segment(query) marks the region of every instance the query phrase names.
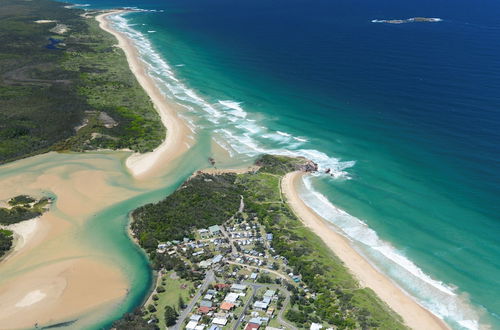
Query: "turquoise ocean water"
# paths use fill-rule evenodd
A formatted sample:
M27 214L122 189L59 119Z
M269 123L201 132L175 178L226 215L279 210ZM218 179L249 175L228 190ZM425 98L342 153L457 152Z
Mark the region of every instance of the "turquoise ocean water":
M305 156L317 162L322 170L330 168L333 175L317 175L306 179L303 196L308 204L350 238L357 249L417 300L456 329L476 329L482 326L500 328L500 304L497 297L500 292L500 205L500 42L500 21L496 16L500 7L495 1L406 1L380 1L376 3L353 1L270 1L145 0L92 0L90 8L137 7L145 10L114 18L114 25L134 40L164 94L185 108L182 116L188 121L203 146L212 138L241 163L265 152ZM415 16L439 17L443 21L435 23L384 24L371 22L375 19L409 18Z

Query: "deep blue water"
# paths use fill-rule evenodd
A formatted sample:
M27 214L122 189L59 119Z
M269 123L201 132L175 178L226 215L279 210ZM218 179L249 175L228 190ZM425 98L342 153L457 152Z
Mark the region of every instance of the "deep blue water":
M304 196L312 207L337 225L354 240L357 248L423 304L456 328L476 328L478 322L500 328L499 278L500 274L500 80L500 4L496 1L338 1L274 1L182 0L154 1L118 0L108 1L92 0L92 6L103 8L133 6L157 11L131 14L116 23L141 43L143 55L169 96L189 107L188 119L203 132L207 132L234 152L235 157L254 156L257 152L290 150L313 158L324 168L333 168L338 177L319 176L308 180ZM444 19L439 23L378 24L370 20L407 18L416 16L437 17ZM154 50L165 62L151 55Z

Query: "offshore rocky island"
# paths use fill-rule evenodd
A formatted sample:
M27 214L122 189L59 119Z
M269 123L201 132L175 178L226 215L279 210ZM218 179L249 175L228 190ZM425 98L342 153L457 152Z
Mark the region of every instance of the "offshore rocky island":
M437 22L441 22L442 20L441 18L437 18L419 17L412 17L414 18L402 19L397 19L383 20L375 19L370 22L375 23L380 23L395 24L414 23Z

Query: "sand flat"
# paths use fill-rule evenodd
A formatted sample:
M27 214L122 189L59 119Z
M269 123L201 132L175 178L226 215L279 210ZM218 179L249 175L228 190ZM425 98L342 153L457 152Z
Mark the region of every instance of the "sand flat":
M96 250L92 243L80 238L80 232L92 216L106 207L140 193L141 192L109 184L121 172L114 167L119 163L119 159L104 160L86 155L74 155L80 162L62 162L57 159L65 157L48 154L21 161L34 164L27 173L22 166L18 173L0 178L0 198L7 198L23 193L37 196L42 191L51 191L56 197L51 209L36 220L28 221L13 225L26 229L23 244L16 247L15 251L0 263L0 329L32 327L36 323L43 325L59 322L78 317L99 306L100 310L110 310L126 297L129 282L122 270L115 263L109 262L107 250ZM37 157L47 160L37 165ZM37 224L32 228L33 221Z

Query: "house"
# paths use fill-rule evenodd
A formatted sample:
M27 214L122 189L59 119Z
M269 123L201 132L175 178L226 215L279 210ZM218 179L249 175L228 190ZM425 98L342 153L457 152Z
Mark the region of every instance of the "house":
M219 284L215 284L214 287L217 290L222 290L222 289L230 287L232 285L221 283L217 283Z
M226 325L228 321L227 318L226 318L217 317L213 319L212 324L218 325L220 326L224 326Z
M196 321L189 321L188 324L187 324L185 329L188 330L195 330L197 325L198 325Z
M204 324L199 324L201 325L197 325L195 328L195 330L204 330L205 326Z
M259 329L260 325L258 324L252 323L248 323L245 328L245 330L255 330Z
M213 295L212 294L208 294L208 293L202 298L205 300L209 300L210 302L213 298Z
M215 256L212 260L212 263L215 264L220 262L221 260L222 262L223 256L219 254L220 255Z
M224 299L225 302L229 302L230 303L235 304L236 302L239 298L240 297L239 294L231 292L232 293L228 293Z
M215 308L211 307L207 307L203 306L198 308L197 312L201 314L207 314L213 310Z
M257 273L253 273L250 275L250 279L252 280L256 280L258 276L258 274Z
M204 260L200 262L199 261L199 266L202 268L207 268L211 266L212 262L211 260Z
M200 303L200 307L207 307L211 308L213 305L214 304L210 301L206 300L202 300Z
M268 241L272 241L273 237L273 234L272 233L268 233L266 234L266 238Z
M209 231L212 236L220 235L221 234L221 230L219 226L217 225L213 225L208 228Z
M264 297L268 297L272 299L276 293L276 290L268 290L264 293Z
M275 309L273 307L269 307L267 310L266 314L269 316L272 316L274 313Z
M255 303L254 301L253 308L255 309L262 310L266 310L268 308L269 304L268 302L262 301L256 301Z
M310 327L310 330L320 330L323 326L321 324L317 323L312 323Z
M225 301L220 305L220 309L225 311L229 311L235 307L235 304L227 301Z
M205 238L209 237L209 231L206 229L199 229L198 232L201 238Z
M247 287L246 285L238 284L232 284L231 287L231 291L240 292L241 292L245 291Z
M217 325L210 325L212 326L208 329L211 330L222 330L222 327L221 327Z
M193 315L191 315L190 320L193 321L199 322L202 317L201 315L195 314Z
M249 321L249 323L258 324L259 326L263 323L262 322L261 318L257 317L253 318L252 317Z

